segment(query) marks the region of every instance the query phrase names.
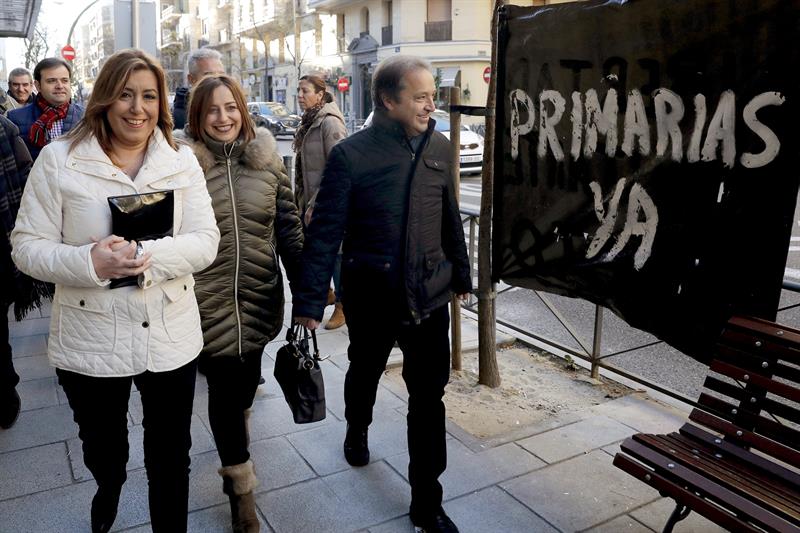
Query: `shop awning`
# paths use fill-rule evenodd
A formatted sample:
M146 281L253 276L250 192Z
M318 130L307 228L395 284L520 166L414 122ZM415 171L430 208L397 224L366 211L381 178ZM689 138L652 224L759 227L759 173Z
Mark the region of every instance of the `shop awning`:
M0 0L0 37L13 37L30 38L33 34L33 32L41 5L41 0Z

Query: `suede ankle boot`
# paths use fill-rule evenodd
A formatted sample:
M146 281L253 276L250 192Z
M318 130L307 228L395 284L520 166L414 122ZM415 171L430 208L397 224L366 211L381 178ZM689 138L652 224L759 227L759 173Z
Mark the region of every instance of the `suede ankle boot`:
M334 312L324 327L327 330L331 330L336 329L344 325L346 321L345 316L343 311L343 307L341 302L336 302Z
M253 492L258 483L256 478L252 461L248 461L245 463L224 467L218 470L223 479L223 492L229 497L231 510L232 529L234 533L258 533L260 529Z

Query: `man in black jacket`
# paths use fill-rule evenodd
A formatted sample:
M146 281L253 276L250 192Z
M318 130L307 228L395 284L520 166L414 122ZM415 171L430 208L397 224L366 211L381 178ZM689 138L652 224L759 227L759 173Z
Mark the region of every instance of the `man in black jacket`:
M449 141L434 129L435 121L431 119L435 87L429 64L419 58L398 55L385 60L375 69L372 91L376 107L372 126L339 143L330 153L305 241L301 282L293 298L295 320L314 330L319 324L326 302L327 288L337 251L343 240L342 287L350 340L348 355L350 363L345 380L345 417L348 423L343 452L350 465L359 466L369 463L367 436L379 381L396 340L404 354L403 376L409 393L408 414L409 479L412 491L410 517L415 526L426 531L458 531L442 509L442 488L438 480L446 466L444 389L448 381L450 364L448 303L453 292L464 300L471 289L468 257L452 179Z

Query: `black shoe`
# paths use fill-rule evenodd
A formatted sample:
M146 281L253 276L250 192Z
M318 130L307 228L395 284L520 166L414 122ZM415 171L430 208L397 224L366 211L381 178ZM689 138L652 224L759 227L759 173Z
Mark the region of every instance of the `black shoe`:
M368 432L367 428L356 428L348 424L346 435L343 447L345 457L348 463L352 466L363 466L369 464L370 455L368 447Z
M12 427L16 421L19 415L21 407L20 397L15 388L13 387L0 395L0 428L4 429L8 429Z
M91 510L91 523L92 533L106 533L110 531L116 518L121 489L104 489L99 487L92 501Z
M417 532L432 533L458 533L458 528L440 506L437 510L429 514L418 515L411 514L411 520Z

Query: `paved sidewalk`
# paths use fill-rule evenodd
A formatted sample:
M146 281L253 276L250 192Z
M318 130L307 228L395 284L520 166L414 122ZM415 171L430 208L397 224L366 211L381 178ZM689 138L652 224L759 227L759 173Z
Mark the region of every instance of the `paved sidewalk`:
M661 529L672 506L653 491L610 464L620 441L638 431L674 431L687 415L637 394L611 401L543 427L526 427L505 440L478 441L453 424L449 424L448 469L443 477L445 508L463 532L549 532L553 531L646 532ZM251 451L261 483L257 490L257 502L264 531L313 533L356 531L386 533L414 531L407 515L410 493L406 477L405 392L382 382L370 431L371 464L362 468L349 468L341 454L344 432L342 387L346 368L347 330L343 328L332 332L322 331L319 340L322 352L333 356L322 364L327 391L328 415L324 422L295 426L272 374L273 357L283 337L268 345L262 371L268 382L259 389L251 419ZM46 357L47 308L19 323L10 322L15 366L23 381L18 388L24 410L14 428L0 432L0 533L57 533L88 532L89 503L96 487L82 462L80 445L69 407ZM207 391L203 377L199 375L193 419L189 530L193 532L230 532L228 506L217 471L219 465L207 418ZM128 475L114 531L149 532L146 478L143 466L141 405L134 387L129 415L131 450ZM694 514L675 531L721 531ZM477 326L470 318L462 319L465 349L477 346ZM498 342L509 339L498 333Z

